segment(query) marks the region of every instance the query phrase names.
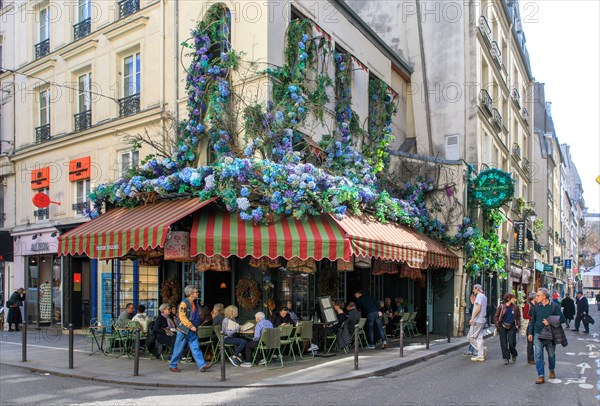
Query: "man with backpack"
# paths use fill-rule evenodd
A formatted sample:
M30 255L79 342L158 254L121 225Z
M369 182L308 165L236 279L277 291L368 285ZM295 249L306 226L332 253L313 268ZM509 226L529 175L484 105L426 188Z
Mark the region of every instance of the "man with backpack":
M551 296L547 289L543 288L538 288L536 296L536 304L531 315L531 319L528 328L528 341L533 342L536 366L538 377L535 384L542 384L545 382L544 365L544 357L543 350L546 349L548 356L549 379L556 379L555 371L556 359L555 352L556 344L553 339L541 339L540 335L546 326L550 326L551 323L549 319L553 316L558 316L560 323L565 323L565 318L562 313L559 305L551 301Z

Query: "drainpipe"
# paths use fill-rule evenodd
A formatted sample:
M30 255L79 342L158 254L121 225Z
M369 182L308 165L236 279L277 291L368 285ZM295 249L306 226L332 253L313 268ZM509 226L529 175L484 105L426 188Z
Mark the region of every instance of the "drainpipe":
M424 54L425 50L424 47L422 23L421 19L420 0L416 0L416 8L417 20L419 39L419 45L421 57L421 63L423 79L423 88L425 103L426 121L428 141L429 151L429 156L434 156L432 135L431 122L431 117L429 100L428 83L427 78L426 59Z
M179 77L179 12L179 0L174 0L174 66L174 115L177 124L179 121L178 93Z

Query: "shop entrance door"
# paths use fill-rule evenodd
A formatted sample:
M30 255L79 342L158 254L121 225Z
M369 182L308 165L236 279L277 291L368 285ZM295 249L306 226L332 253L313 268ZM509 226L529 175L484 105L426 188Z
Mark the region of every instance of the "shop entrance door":
M71 284L70 297L72 309L71 314L71 318L74 328L78 329L89 325L91 317L91 301L90 260L87 258L72 258L71 263L70 286Z

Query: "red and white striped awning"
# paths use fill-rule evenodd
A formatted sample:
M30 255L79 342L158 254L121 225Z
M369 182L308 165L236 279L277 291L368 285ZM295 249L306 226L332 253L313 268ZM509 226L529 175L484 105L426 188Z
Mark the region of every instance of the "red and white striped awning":
M202 201L197 198L164 201L153 204L144 205L133 208L116 208L70 231L59 237L58 255L86 255L91 258L106 259L124 257L130 250L147 249L152 249L163 246L171 224L194 212L212 201Z
M347 216L342 220L336 220L346 233L350 241L353 255L373 257L391 261L406 262L410 267L422 269L433 268L447 268L458 269L458 257L440 243L409 228L393 223L381 223L371 215L358 216Z

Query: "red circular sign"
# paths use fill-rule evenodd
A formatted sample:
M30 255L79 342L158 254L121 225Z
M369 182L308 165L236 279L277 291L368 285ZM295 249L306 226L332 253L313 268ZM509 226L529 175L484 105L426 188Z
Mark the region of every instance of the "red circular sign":
M43 193L40 192L33 196L32 200L34 205L39 208L45 208L49 206L50 202L50 198L47 194Z

